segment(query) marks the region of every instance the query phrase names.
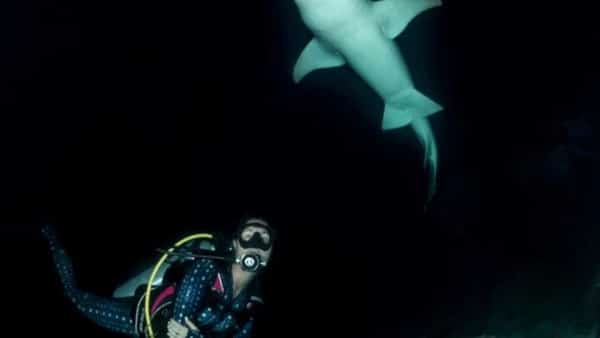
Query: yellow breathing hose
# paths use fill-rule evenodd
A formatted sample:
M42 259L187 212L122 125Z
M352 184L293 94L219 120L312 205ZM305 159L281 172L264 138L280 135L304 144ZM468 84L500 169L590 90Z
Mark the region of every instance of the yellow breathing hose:
M192 240L203 238L204 239L213 239L213 235L206 233L200 233L188 236L179 241L162 255L162 256L158 262L155 266L150 276L147 286L145 296L145 319L147 330L147 334L149 338L155 338L154 332L152 327L150 309L150 299L152 287L155 278L160 268L164 262L168 257L175 249L188 242Z

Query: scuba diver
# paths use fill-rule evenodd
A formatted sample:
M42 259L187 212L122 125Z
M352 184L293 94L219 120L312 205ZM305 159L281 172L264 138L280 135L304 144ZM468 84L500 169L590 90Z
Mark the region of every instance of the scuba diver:
M227 337L246 338L251 336L255 318L263 302L258 292L258 277L266 267L271 256L275 234L273 228L263 218L247 217L240 222L231 241L227 243L226 254L222 256L203 254L199 251L170 249L164 252L178 260L178 264L171 264L157 286L150 278L145 285L138 285L134 294L126 297L101 297L78 288L74 276L71 260L58 240L54 226L47 225L42 229L42 233L48 242L50 250L66 295L82 314L100 326L114 332L136 337L161 338L223 338ZM150 291L148 285L152 285L151 292L143 293L144 289Z

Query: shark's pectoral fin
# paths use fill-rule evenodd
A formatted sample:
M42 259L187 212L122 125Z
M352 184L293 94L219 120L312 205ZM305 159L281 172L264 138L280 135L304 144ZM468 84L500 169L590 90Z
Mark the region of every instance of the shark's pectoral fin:
M409 124L416 118L424 118L443 109L440 105L435 102L414 88L410 88L405 90L386 101L382 124L382 129L385 130L393 129L403 127Z
M416 16L429 9L443 5L440 0L383 0L381 1L373 2L372 5L373 12L384 33L388 38L393 39L397 37Z
M298 83L309 73L317 69L336 67L344 65L345 61L343 57L332 48L328 46L324 43L317 39L313 38L304 49L294 66L293 75L294 82Z

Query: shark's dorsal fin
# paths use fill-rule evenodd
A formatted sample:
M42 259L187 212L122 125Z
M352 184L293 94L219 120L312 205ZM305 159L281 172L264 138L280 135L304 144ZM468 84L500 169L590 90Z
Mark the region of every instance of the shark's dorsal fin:
M425 11L442 5L441 0L383 0L381 1L373 2L372 5L373 12L387 38L393 39L400 35L414 18Z
M324 43L314 37L304 49L294 66L293 75L294 82L298 83L309 73L317 69L336 67L344 65L345 61L343 57L332 48L328 46Z

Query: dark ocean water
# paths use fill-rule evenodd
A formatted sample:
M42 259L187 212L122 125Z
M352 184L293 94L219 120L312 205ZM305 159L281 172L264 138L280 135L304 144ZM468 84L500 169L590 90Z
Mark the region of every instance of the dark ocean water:
M456 0L417 18L395 42L401 47L419 87L447 108L432 118L441 151L440 191L427 213L423 213L426 177L420 167L421 153L417 141L407 129L381 135L378 129L382 106L375 94L346 67L313 73L297 86L289 78L295 58L310 38L291 2L87 2L38 0L4 2L0 5L2 45L0 95L0 244L3 250L2 303L7 308L4 330L33 336L71 334L92 337L114 337L78 316L63 297L43 243L37 236L37 228L48 221L57 225L73 258L81 286L106 296L145 262L156 260L154 249L191 232L228 230L243 213L252 212L272 219L282 235L275 263L265 279L267 311L257 337L303 336L388 337L473 337L484 334L502 337L588 337L598 318L594 285L600 253L598 249L598 116L598 31L588 5L479 4Z

